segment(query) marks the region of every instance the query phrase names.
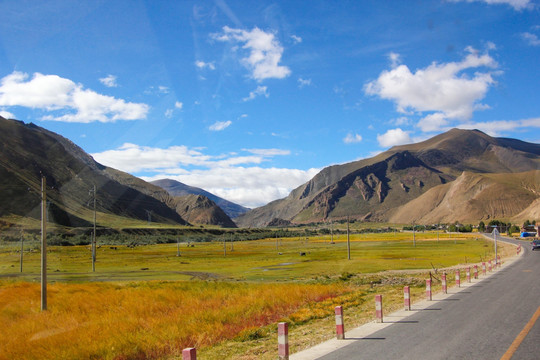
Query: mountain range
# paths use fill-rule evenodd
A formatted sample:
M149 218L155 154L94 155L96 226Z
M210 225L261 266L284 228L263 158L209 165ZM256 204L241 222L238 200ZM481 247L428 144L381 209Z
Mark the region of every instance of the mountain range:
M100 215L100 219L106 218L110 222L132 219L176 225L189 225L189 222L206 225L216 225L226 227L236 227L233 221L212 201L202 197L194 199L193 196L173 196L163 189L124 172L99 164L79 147L64 137L31 123L27 124L16 120L8 120L0 117L0 217L13 216L40 218L41 184L41 177L45 177L47 186L48 213L49 221L68 227L89 226L93 216L94 186L96 199L96 210Z
M240 215L245 213L251 209L247 208L229 201L202 189L184 184L178 181L167 179L160 179L162 180L151 181L151 183L164 189L170 194L174 196L201 195L211 200L223 210L229 217L234 219Z
M540 215L540 145L507 138L495 138L477 130L453 129L425 141L408 145L396 146L374 157L345 164L327 167L306 183L293 190L287 197L252 210L234 219L240 227L259 227L281 222L297 224L326 221L348 217L359 220L401 223L471 222L493 219L510 219L518 221L529 218L538 219Z
M256 227L293 225L350 218L358 220L399 223L475 222L481 220L498 219L518 222L528 219L540 220L540 144L529 143L514 139L492 137L477 130L464 130L454 129L419 143L397 146L370 158L325 168L309 181L293 190L287 197L251 210L218 197L204 190L166 179L150 183L126 173L100 164L70 140L36 125L0 117L0 217L6 218L12 216L40 218L40 182L42 176L46 178L49 220L61 225L71 227L90 226L93 216L93 190L95 185L96 207L100 219L107 219L109 224L120 223L128 219L177 225L199 224L226 227Z

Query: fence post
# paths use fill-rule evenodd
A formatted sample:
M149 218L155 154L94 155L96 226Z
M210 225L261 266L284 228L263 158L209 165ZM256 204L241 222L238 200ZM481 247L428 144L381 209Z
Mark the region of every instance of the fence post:
M404 308L406 311L410 311L411 309L410 294L410 290L409 286L405 286L404 289Z
M442 277L442 290L444 294L447 294L447 287L446 272L443 272Z
M460 287L460 271L461 270L457 269L455 275L455 279L457 287Z
M196 348L187 348L182 350L182 360L196 360Z
M427 300L431 301L432 299L431 283L431 279L426 279L426 296Z
M345 338L344 324L343 317L343 310L342 306L336 306L335 309L336 332L337 339L341 339L340 340Z
M282 360L287 360L289 359L289 355L288 332L288 323L284 322L280 322L279 324L278 322L278 351L279 359Z
M383 316L382 299L382 295L375 295L375 302L376 316L376 320L378 323L382 323L383 321Z

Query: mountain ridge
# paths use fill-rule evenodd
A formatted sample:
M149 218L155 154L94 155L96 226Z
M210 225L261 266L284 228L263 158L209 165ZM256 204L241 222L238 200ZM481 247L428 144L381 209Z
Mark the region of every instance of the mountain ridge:
M102 214L108 214L131 219L155 221L167 224L190 225L175 209L188 200L172 196L166 190L124 172L100 164L70 140L37 125L16 120L0 118L0 216L10 215L27 216L40 219L40 197L41 175L46 177L50 220L60 225L90 227L91 216L90 203L93 198L93 188L96 188L96 210ZM232 227L237 227L212 201L199 199L197 206L191 206L195 214L182 210L183 216L199 220L204 224Z
M465 172L484 174L519 173L540 169L540 144L530 143L515 139L503 138L494 138L478 130L451 129L447 132L418 143L396 146L371 158L325 168L310 180L292 191L286 198L273 201L265 206L254 209L236 219L238 226L263 226L277 219L294 223L302 223L324 221L329 218L343 218L349 216L358 219L369 219L375 221L390 221L396 209L423 195L427 190L455 181ZM474 219L471 211L469 221L495 216L489 213ZM506 216L516 216L519 214L504 212ZM524 210L523 203L514 208ZM532 195L531 199L535 198L534 193L526 189ZM422 218L417 214L410 218Z
M203 189L191 186L172 179L162 179L149 182L166 190L173 196L202 195L213 201L218 206L232 219L248 211L249 209L222 198Z

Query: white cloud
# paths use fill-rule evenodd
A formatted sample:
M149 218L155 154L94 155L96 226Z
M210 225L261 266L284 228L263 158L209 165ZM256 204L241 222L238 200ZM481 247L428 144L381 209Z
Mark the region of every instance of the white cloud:
M482 67L497 68L497 63L488 53L481 55L472 48L466 48L469 53L461 62L452 62L440 64L434 63L423 69L416 70L413 74L406 65L399 65L388 71L384 71L379 75L378 79L368 83L364 89L367 95L376 95L383 99L395 101L398 112L407 113L411 110L419 112L432 111L443 113L447 118L462 119L469 119L475 110L486 108L478 102L484 98L490 86L495 83L491 72L482 72L476 71L472 76L465 74L466 70Z
M540 46L540 40L537 35L527 32L521 34L522 38L526 41L527 41L529 45L534 46Z
M199 166L206 164L211 161L211 157L203 154L198 150L190 149L185 146L174 146L164 149L140 146L135 144L126 143L117 149L92 154L95 160L105 165L128 172L135 172L160 169L175 168L178 164Z
M117 81L117 77L109 74L108 76L99 79L100 82L107 87L116 87L118 86Z
M434 113L428 115L419 121L417 125L423 132L433 132L440 131L446 129L449 123L444 114L440 113Z
M298 78L298 84L300 88L303 88L305 86L310 86L313 80L309 79Z
M475 122L465 123L455 126L463 129L477 129L482 131L492 136L503 136L508 131L518 131L519 129L530 128L540 128L540 118L529 118L531 119L513 120L504 120L488 122Z
M209 127L209 130L214 131L221 131L225 129L231 125L232 123L230 120L228 121L219 121L213 124Z
M0 116L1 116L6 119L14 119L16 118L14 114L10 112L4 110L0 110Z
M295 44L301 43L304 40L300 37L295 35L291 35L291 38Z
M200 69L204 69L206 68L211 70L215 70L215 66L214 62L206 62L198 60L198 61L195 62L195 65Z
M175 108L180 109L184 108L183 107L183 103L178 101L176 101L175 104Z
M135 120L145 118L149 109L148 105L140 103L132 103L109 96L99 94L91 90L83 89L82 85L76 84L72 81L55 75L44 75L36 72L29 81L28 74L16 71L0 80L0 106L20 106L49 111L55 114L43 116L43 120L86 123L95 121L104 122L113 122L119 120Z
M361 142L362 140L362 136L358 134L356 134L348 133L346 137L343 140L344 143L348 144Z
M395 125L398 126L406 125L410 124L411 120L407 117L400 117L395 119L391 122Z
M243 44L242 48L248 51L248 55L242 58L241 62L247 69L251 71L251 77L258 81L270 78L282 79L290 75L291 71L288 67L279 65L284 50L272 32L265 32L256 27L249 31L239 29L235 29L225 26L221 34L213 34L212 38L219 41L228 42L238 42Z
M170 118L172 117L174 110L172 109L167 109L165 112L165 117Z
M518 10L529 9L533 7L533 4L531 0L449 0L447 1L454 2L460 2L464 1L469 2L475 2L481 1L479 2L484 2L490 5L495 4L506 4L511 6L516 10Z
M164 86L158 86L158 91L163 94L168 94L170 91L168 87Z
M390 62L391 60L391 67L394 68L401 64L401 57L399 54L392 52L388 55Z
M119 148L92 155L99 163L131 173L144 172L148 175L141 177L148 181L166 178L174 179L189 185L199 187L232 201L248 207L255 207L263 205L273 200L287 196L291 190L308 181L320 171L319 169L304 170L280 168L264 168L258 165L271 160L272 156L282 156L289 155L291 151L279 149L244 149L249 155L230 154L215 156L205 155L202 149L191 149L185 146L174 146L164 149L139 146L134 144L125 144Z
M258 96L264 96L267 98L269 97L269 93L267 91L267 87L265 86L258 86L254 91L250 92L249 96L242 99L244 102L249 101L254 99Z
M391 129L382 135L377 134L377 140L380 146L385 147L391 147L391 146L407 144L413 142L408 132L404 131L400 128L395 129Z
M292 190L313 178L321 169L312 169L306 170L279 168L264 168L255 166L253 167L235 167L217 168L206 170L195 170L189 173L181 175L174 175L163 173L150 177L141 177L148 181L166 178L173 179L189 185L199 187L228 200L250 208L262 206L274 200L286 197Z
M266 157L279 156L286 155L290 155L290 150L276 149L244 149L242 150L256 155L260 155Z

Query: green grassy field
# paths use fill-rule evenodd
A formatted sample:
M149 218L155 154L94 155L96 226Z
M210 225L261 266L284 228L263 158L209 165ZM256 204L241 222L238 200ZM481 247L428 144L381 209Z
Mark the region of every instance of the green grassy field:
M261 240L223 243L194 243L189 246L185 243L142 246L133 247L103 245L97 249L96 272L91 272L91 254L89 246L48 246L48 271L50 281L121 281L144 280L187 280L192 279L246 281L303 281L327 277L339 276L345 273L373 273L388 270L407 270L441 268L457 264L475 263L493 255L493 247L491 243L470 234L440 234L438 242L436 233L416 233L416 246L413 246L412 233L391 233L351 235L351 260L348 260L346 235L335 236L333 245L329 236ZM32 281L40 274L40 260L39 243L26 244L23 260L23 272L20 274L20 246L16 242L0 246L0 276L17 278Z

